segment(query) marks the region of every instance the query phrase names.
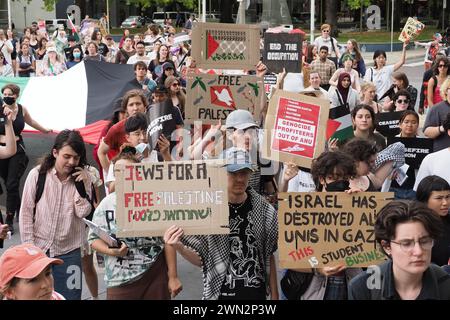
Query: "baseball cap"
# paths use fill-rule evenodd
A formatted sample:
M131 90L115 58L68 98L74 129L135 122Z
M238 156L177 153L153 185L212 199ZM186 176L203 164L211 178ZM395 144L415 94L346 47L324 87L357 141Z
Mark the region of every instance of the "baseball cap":
M50 264L63 264L63 260L47 257L41 249L30 243L26 243L7 249L0 258L0 288L2 288L8 284L14 277L26 279L31 279L37 276Z
M174 67L172 63L167 62L163 64L162 67L162 68L164 71L168 69L174 69Z
M254 120L252 115L249 111L240 109L237 110L233 111L228 115L228 116L226 120L225 127L228 129L234 128L237 129L246 129L251 127L255 127L257 128L259 127Z
M227 172L236 172L245 169L252 171L254 171L249 152L243 149L233 147L223 151L225 152L221 156L225 158L226 162Z

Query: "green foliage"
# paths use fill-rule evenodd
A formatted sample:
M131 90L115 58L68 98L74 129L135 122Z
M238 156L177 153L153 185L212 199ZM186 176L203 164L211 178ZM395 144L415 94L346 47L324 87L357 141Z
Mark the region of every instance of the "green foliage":
M351 10L352 10L360 9L362 4L363 7L367 7L371 5L372 4L372 0L346 0L347 3Z

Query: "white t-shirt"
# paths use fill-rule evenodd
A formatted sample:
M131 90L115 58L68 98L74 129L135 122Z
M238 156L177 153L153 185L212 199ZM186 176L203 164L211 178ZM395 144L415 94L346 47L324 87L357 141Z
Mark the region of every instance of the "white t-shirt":
M392 84L392 74L394 71L394 65L387 65L389 66L384 66L381 70L375 69L371 67L366 72L364 79L367 82L373 82L376 87L376 93L379 99L389 88Z
M300 170L299 170L297 175L289 181L288 186L288 192L313 192L317 189L310 173Z
M414 191L417 191L417 188L422 179L428 176L432 175L436 175L444 179L450 184L450 171L449 167L450 161L450 147L442 150L432 153L426 156L423 160L416 176L416 181L414 187Z
M322 46L327 46L328 48L328 55L332 57L336 57L336 55L335 51L339 51L338 43L335 38L328 37L330 38L325 39L321 36L320 36L315 39L314 44L319 52ZM331 40L331 39L333 39L333 44ZM334 44L334 48L333 46Z
M133 66L136 62L141 61L145 62L147 66L148 68L148 66L151 61L151 59L147 56L139 56L136 54L135 54L128 59L127 64L133 64Z
M14 48L12 43L11 40L0 40L0 47L2 47L1 51L9 65L13 64L12 63L11 54L12 53L8 52L8 48L11 50L15 49Z

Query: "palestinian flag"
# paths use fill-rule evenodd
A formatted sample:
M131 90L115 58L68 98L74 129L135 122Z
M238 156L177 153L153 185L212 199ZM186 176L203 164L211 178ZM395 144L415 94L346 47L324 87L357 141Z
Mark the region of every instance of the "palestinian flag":
M83 61L56 77L33 77L29 78L9 77L0 77L0 88L9 83L13 83L21 87L19 102L27 108L33 118L45 127L58 131L66 129L79 129L86 143L96 144L103 128L108 122L112 115L113 102L129 90L134 89L142 89L135 80L133 65L124 65L93 61ZM24 130L36 131L27 125Z
M354 136L350 111L345 105L338 106L334 106L330 104L329 117L327 124L327 133L326 131L327 140L331 138L336 138L341 142L346 140Z
M67 15L68 23L71 30L71 34L74 36L77 43L80 42L80 38L78 34L77 30L71 19L69 15Z

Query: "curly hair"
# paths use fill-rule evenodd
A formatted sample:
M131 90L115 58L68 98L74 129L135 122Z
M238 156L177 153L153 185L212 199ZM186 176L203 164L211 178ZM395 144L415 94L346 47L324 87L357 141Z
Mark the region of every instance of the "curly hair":
M352 178L356 176L356 168L355 163L352 157L341 151L326 151L317 158L313 160L311 168L311 174L314 182L316 186L316 191L321 191L323 186L320 182L321 179L325 179L329 176L334 176L338 175L348 179Z
M375 240L381 245L382 240L388 243L396 237L396 228L399 224L411 222L421 222L431 238L438 239L443 231L443 224L441 218L433 210L428 208L425 204L416 201L404 200L396 200L390 202L382 208L377 217L375 224Z
M341 150L347 154L352 156L354 160L359 161L365 161L369 160L371 156L376 155L377 151L376 144L366 139L362 138L358 138L354 137L345 144Z

